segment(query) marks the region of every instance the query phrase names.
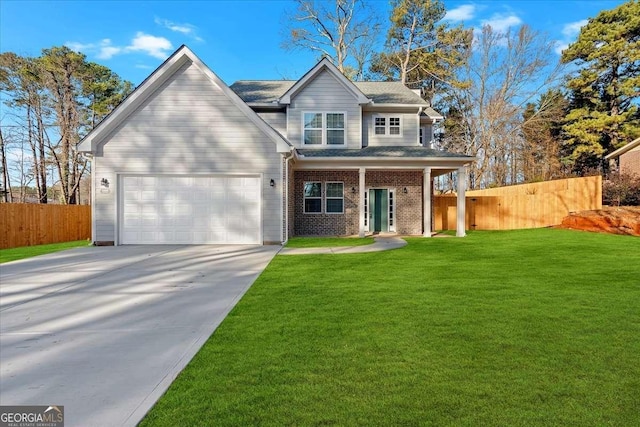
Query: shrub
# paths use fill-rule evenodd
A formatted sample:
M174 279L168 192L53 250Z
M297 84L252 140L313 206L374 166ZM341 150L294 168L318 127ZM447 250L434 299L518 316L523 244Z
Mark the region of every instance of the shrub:
M640 206L640 175L630 174L612 174L608 179L603 182L603 203L614 206Z

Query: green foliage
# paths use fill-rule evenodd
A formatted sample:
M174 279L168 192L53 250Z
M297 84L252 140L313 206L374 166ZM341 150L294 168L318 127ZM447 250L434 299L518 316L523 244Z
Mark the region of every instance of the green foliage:
M640 1L631 0L612 10L601 12L598 16L592 19L582 28L577 40L563 52L562 59L563 63L575 63L579 69L567 82L567 87L571 93L571 111L566 115L565 141L570 151L566 159L578 169L597 163L602 156L616 149L640 135L640 112L637 105L640 83Z
M411 87L422 88L426 99L431 100L436 92L446 85L463 86L469 83L459 81L456 77L456 70L466 62L472 42L472 30L464 29L462 25L450 29L446 23L438 23L445 15L444 4L439 0L393 0L390 20L391 26L388 32L385 51L373 56L371 71L388 80L398 80Z
M145 426L206 425L227 426L318 426L322 425L431 426L556 426L637 425L640 367L640 322L637 256L640 250L639 238L551 229L504 232L473 232L463 239L409 239L406 248L370 254L291 256L277 256L141 423Z

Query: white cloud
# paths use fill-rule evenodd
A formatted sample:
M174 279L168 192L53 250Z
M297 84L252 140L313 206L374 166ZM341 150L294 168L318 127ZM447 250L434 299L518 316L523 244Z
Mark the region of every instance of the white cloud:
M112 46L112 43L110 39L103 39L100 43L99 50L95 57L102 59L106 59L104 60L110 59L117 54L122 53L122 47Z
M158 37L146 34L142 32L137 32L135 37L132 41L130 45L124 48L124 51L129 52L142 52L154 57L161 59L166 59L173 49L173 46L169 40L163 37Z
M191 24L186 23L182 24L175 23L166 19L155 17L154 22L158 25L162 26L172 31L177 32L189 36L197 41L203 41L203 39L197 35L197 27Z
M566 38L572 38L576 36L580 31L581 27L585 26L588 22L588 20L584 19L586 20L582 20L566 24L563 26L562 33Z
M476 10L476 6L472 4L468 4L466 5L462 5L456 8L452 9L448 11L443 19L445 20L458 21L470 20L474 18Z
M523 23L523 22L517 15L513 14L508 15L500 14L493 14L490 19L484 20L481 21L481 25L484 26L489 25L496 33L505 33L509 28L517 26Z
M140 69L153 69L153 67L145 64L137 64L133 67Z
M93 43L85 44L77 42L67 42L63 45L67 46L70 49L77 52L83 52L94 49L97 46Z
M557 40L554 50L558 55L561 55L563 50L567 49L570 43L573 42L583 26L584 26L588 23L587 19L569 23L564 25L561 31L564 37L563 40Z

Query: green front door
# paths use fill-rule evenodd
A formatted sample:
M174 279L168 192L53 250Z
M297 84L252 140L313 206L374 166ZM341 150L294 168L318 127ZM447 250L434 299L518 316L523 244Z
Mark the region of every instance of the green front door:
M371 224L374 232L388 232L388 189L370 189L369 194L370 214Z

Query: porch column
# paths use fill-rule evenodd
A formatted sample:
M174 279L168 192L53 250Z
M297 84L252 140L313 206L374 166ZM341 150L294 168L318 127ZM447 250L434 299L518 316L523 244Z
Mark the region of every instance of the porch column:
M466 171L465 166L458 168L457 175L457 218L456 237L463 237L466 235L465 228L466 206L465 200L466 178Z
M431 201L431 167L424 168L423 177L423 237L431 237L432 210Z
M365 194L366 190L365 185L365 175L366 171L365 168L359 168L359 230L359 237L365 237Z

